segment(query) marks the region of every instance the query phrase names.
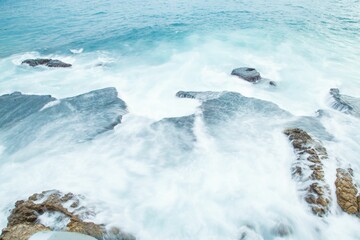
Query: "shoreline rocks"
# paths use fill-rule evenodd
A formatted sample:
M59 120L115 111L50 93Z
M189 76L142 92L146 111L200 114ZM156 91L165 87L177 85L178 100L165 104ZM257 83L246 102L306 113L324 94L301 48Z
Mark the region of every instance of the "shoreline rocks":
M84 220L89 219L95 216L95 213L84 205L84 197L70 193L64 194L55 190L45 191L39 194L34 194L26 200L20 200L15 203L15 207L8 218L8 223L6 228L2 232L0 236L0 240L8 240L12 239L23 240L27 240L32 235L38 232L47 231L61 231L81 233L95 238L101 240L135 240L135 237L129 234L122 232L120 229L114 228L108 231L103 224L98 224Z
M71 64L65 63L59 60L53 59L43 59L40 58L36 59L27 59L23 61L22 60L22 64L27 64L32 67L38 66L40 65L49 67L54 68L68 68L72 66Z
M297 158L296 162L293 164L292 171L293 178L298 181L299 191L301 191L304 199L308 204L315 215L322 217L328 214L331 201L330 187L325 181L324 176L323 161L327 159L328 157L326 149L322 146L320 142L313 140L309 134L301 129L296 128L285 129L284 133L290 140Z

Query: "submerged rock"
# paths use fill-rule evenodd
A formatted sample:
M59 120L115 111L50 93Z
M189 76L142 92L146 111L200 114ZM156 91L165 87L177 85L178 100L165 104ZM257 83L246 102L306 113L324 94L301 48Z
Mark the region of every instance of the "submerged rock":
M274 103L267 101L259 99L244 96L239 93L235 92L190 92L180 91L175 95L181 98L193 98L201 101L201 105L200 108L202 116L206 124L215 124L229 120L236 116L241 117L280 117L289 117L292 115L290 113L282 109Z
M66 98L58 100L48 95L43 96L35 95L26 95L19 92L0 96L0 128L1 132L0 137L6 148L6 151L12 152L29 144L35 139L50 143L51 140L55 142L67 140L80 142L92 139L99 134L111 130L117 125L121 123L122 116L127 113L127 108L126 103L117 96L118 94L115 88L106 88L93 91L73 97Z
M7 94L0 96L0 130L14 123L16 123L32 114L37 112L41 110L47 103L52 102L56 100L55 98L49 95L25 95L20 92L15 92L11 94Z
M85 221L95 215L95 213L84 205L84 197L70 193L64 194L58 191L52 190L54 191L45 191L39 194L35 194L31 196L26 200L21 200L16 202L15 207L8 218L8 225L3 231L0 237L1 240L14 239L25 239L37 232L48 230L75 232L91 236L100 240L132 240L136 239L132 235L124 233L119 229L108 231L104 225ZM19 236L22 238L11 238L11 236Z
M264 240L264 238L259 234L250 226L242 226L240 229L240 235L239 240Z
M293 231L292 227L291 226L281 222L279 222L273 227L271 231L273 235L281 237L286 237L292 235Z
M334 109L338 110L347 114L350 114L356 117L360 117L360 98L353 97L345 95L340 94L340 90L336 88L332 88L334 89L330 89L330 95L332 99L331 105Z
M246 67L242 67L240 68L234 69L231 74L239 77L249 82L255 83L261 79L260 73L255 69L253 68Z
M77 233L63 232L53 231L51 232L39 232L33 235L29 240L96 240L95 238L85 235Z
M199 100L201 104L193 114L181 117L165 118L155 123L151 126L155 129L156 134L162 138L168 144L170 148L181 151L187 150L191 150L196 142L198 133L203 129L210 135L215 136L217 139L222 137L224 128L228 128L228 124L246 124L246 121L250 121L255 120L259 125L264 122L268 123L270 117L273 121L270 123L275 125L277 121L283 121L283 118L291 117L292 115L275 104L270 102L258 99L246 97L237 92L215 92L207 91L203 92L189 91L180 91L175 94L180 98L186 98Z
M353 182L352 175L352 169L347 169L347 170L340 168L337 169L336 179L335 183L336 189L337 202L338 204L344 212L351 214L355 214L359 212L359 204L358 200L359 198L358 191L356 186Z
M73 66L71 64L65 63L59 60L49 59L27 59L22 62L22 64L27 64L30 66L34 67L40 65L46 66L49 67L65 68Z
M329 212L329 208L331 201L330 187L325 181L324 176L323 161L327 159L328 157L326 149L322 146L320 142L316 141L306 132L298 128L285 129L284 134L287 135L294 149L297 159L292 168L292 175L298 182L299 190L303 192L303 196L305 200L309 205L314 214L320 216L324 216Z

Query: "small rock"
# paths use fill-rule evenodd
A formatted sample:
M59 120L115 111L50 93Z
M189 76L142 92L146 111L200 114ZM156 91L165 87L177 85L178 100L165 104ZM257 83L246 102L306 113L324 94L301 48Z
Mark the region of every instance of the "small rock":
M255 83L261 79L260 73L255 69L254 68L242 67L240 68L234 69L231 74L239 77L249 82Z
M59 60L47 59L27 59L22 62L22 64L27 64L30 66L34 67L40 65L46 66L49 67L65 68L73 66L71 64L65 63Z
M276 82L274 81L269 81L269 85L274 86L274 87L277 86Z

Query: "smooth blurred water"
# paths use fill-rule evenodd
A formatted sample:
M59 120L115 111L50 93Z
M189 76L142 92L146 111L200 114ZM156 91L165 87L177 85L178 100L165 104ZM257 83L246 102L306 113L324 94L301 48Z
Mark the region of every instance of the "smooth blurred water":
M351 0L243 1L201 1L179 0L127 1L123 0L85 1L0 0L0 95L17 91L36 94L50 94L60 99L104 87L116 87L121 98L127 103L130 113L125 116L120 126L92 141L74 144L66 139L59 141L57 134L47 139L40 134L29 146L10 154L0 141L0 227L6 226L7 211L15 201L37 192L49 189L57 189L86 195L99 211L96 221L121 227L141 239L181 240L188 239L239 239L244 231L248 232L249 239L324 239L360 239L359 220L341 212L336 203L334 192L335 168L341 166L353 166L356 181L360 184L359 144L360 140L359 119L332 111L328 102L329 88L338 87L344 94L360 96L360 1ZM330 154L329 161L325 163L325 175L334 196L330 215L322 220L312 215L296 190L295 182L291 178L290 167L295 158L288 141L282 133L284 125L266 112L256 117L236 118L225 125L209 131L200 117L196 118L194 131L198 141L191 151L183 151L166 137L178 134L172 128L165 132L153 132L148 128L155 122L166 117L178 117L198 112L199 103L195 100L175 98L175 93L180 90L203 91L235 91L247 96L271 101L296 116L307 115L312 117L319 108L330 112L321 122L334 140L322 139ZM231 69L242 66L256 67L265 78L276 81L278 86L273 88L265 84L253 85L230 75ZM36 57L52 57L74 64L71 69L32 68L20 64L24 59ZM271 230L279 224L291 226L292 234L281 238ZM20 139L28 133L12 132Z

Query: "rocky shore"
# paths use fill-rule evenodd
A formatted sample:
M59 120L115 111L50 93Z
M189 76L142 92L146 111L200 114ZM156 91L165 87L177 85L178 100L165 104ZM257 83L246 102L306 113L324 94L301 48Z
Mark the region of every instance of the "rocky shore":
M135 240L135 237L130 234L124 232L118 228L107 229L104 224L98 224L85 220L92 217L96 214L84 204L84 197L70 193L65 194L55 190L45 191L38 194L34 194L27 199L17 201L8 218L8 223L6 228L2 230L0 240L28 240L29 237L38 232L57 230L55 231L75 232L91 236L99 240ZM53 221L44 221L45 218L49 218Z

